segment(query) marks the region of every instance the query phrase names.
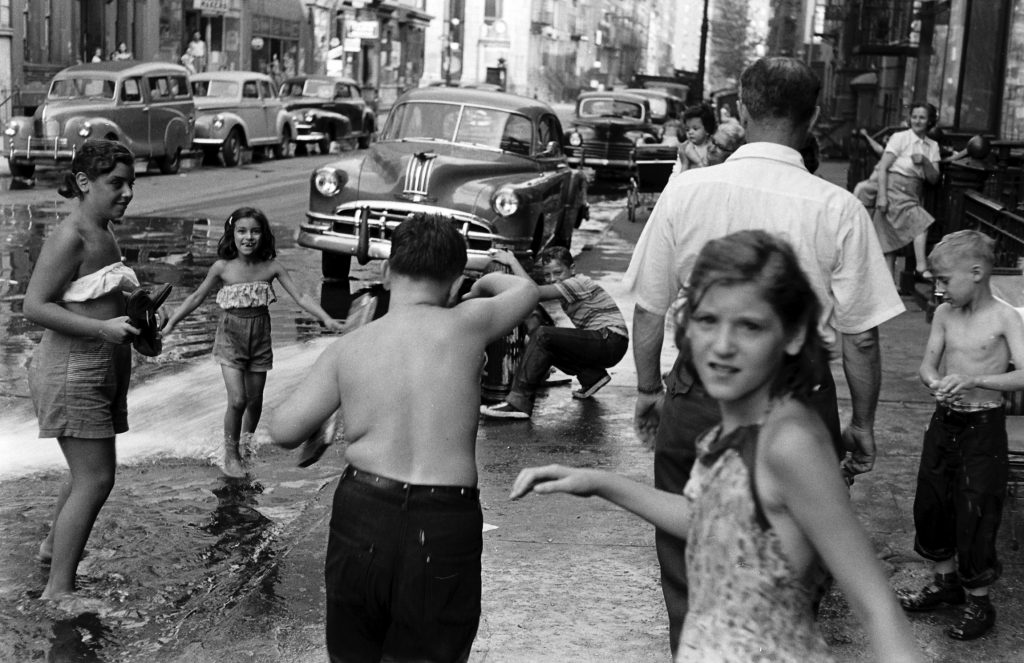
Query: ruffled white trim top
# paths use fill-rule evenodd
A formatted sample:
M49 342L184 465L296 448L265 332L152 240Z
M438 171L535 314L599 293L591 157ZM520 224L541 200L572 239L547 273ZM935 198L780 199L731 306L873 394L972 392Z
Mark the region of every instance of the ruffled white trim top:
M140 285L138 278L132 269L121 262L117 262L102 268L90 274L81 277L69 283L62 296L61 302L84 302L97 299L113 292L130 292Z
M270 282L264 281L254 281L225 285L217 292L216 302L222 309L243 308L266 306L278 300Z

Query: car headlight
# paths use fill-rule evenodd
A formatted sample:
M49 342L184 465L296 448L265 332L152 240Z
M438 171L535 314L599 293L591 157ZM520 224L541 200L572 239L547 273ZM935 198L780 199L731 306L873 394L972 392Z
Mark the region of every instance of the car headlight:
M225 122L223 116L218 114L214 118L212 125L214 129L219 129L223 127Z
M18 131L18 125L14 121L10 121L4 130L4 134L10 137L12 137L16 135Z
M79 128L78 135L81 137L86 138L91 134L92 130L92 126L90 122L84 122L80 129Z
M343 178L336 169L327 167L316 170L314 176L314 185L316 189L322 196L329 197L336 195L340 191L344 184Z
M504 189L497 192L494 198L492 205L495 212L504 217L511 216L517 212L520 204L519 196L512 190Z
M315 122L314 121L316 117L313 113L309 112L310 113L306 113L303 117L304 122L309 123Z
M569 136L569 144L574 147L578 147L582 145L583 141L582 137L580 133L573 131Z

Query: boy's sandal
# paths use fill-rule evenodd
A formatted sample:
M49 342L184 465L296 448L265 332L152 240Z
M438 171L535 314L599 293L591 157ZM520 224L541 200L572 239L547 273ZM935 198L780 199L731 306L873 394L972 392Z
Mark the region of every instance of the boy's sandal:
M141 354L152 357L159 355L162 350L162 341L159 334L159 327L156 312L170 294L172 287L169 283L153 287L140 287L136 289L128 296L126 304L126 313L132 325L140 329L140 333L133 339L132 345Z

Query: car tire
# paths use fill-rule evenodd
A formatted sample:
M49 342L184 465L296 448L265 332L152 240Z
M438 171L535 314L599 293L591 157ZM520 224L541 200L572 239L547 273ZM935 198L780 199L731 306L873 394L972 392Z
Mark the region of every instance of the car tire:
M26 163L10 162L10 169L12 177L24 179L31 179L34 175L36 165L33 163Z
M225 167L235 167L240 163L242 152L242 134L236 127L230 131L224 142L221 151Z
M157 163L159 169L162 174L169 175L178 173L180 169L182 160L181 155L181 148L177 148L171 153L158 158Z
M285 127L283 131L279 142L272 147L272 151L274 159L282 159L290 157L291 133L289 128Z
M372 137L373 129L372 125L367 128L366 133L358 137L357 144L359 149L367 149L370 145L372 141Z
M330 149L333 138L328 132L325 137L317 142L319 152L323 155L327 155L330 154Z
M325 279L338 280L347 280L349 275L351 264L351 256L347 255L326 252L322 252L322 274Z

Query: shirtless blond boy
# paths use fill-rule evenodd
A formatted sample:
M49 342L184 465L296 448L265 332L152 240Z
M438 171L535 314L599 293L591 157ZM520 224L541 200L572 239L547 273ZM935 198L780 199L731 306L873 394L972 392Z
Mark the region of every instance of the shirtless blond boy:
M277 444L290 449L299 445L340 406L349 463L335 492L325 568L327 645L331 661L426 660L439 662L467 660L478 628L481 595L482 514L478 497L475 446L479 418L481 362L486 346L509 331L538 305L536 284L511 274L491 273L477 280L464 298L456 303L467 258L465 241L449 221L428 215L403 222L393 233L390 258L384 268L384 283L391 293L386 315L340 338L313 364L308 377L277 410L269 431Z
M1008 475L1007 439L1002 392L1024 389L1024 324L1017 310L992 296L990 279L994 258L992 240L978 231L964 230L945 236L928 257L928 267L934 276L936 293L944 300L935 313L919 375L938 403L924 438L914 506L915 551L933 563L935 579L921 589L900 597L904 610L927 611L953 604L966 604L959 620L945 632L952 638L964 640L982 636L995 624L995 610L987 594L1002 570L995 548ZM1022 369L1008 371L1011 362Z

